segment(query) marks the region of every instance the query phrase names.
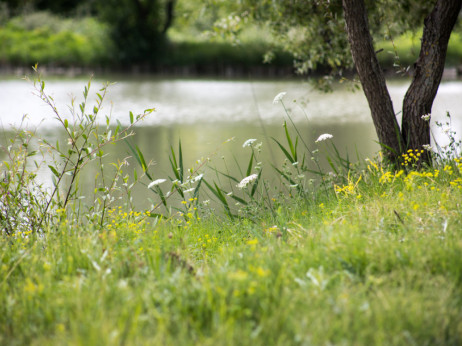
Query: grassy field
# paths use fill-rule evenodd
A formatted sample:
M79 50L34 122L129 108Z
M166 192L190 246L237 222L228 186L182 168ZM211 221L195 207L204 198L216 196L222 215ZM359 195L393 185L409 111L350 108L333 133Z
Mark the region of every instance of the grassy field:
M211 216L201 219L174 219L157 221L142 214L118 208L110 210L110 224L101 231L97 225L75 226L64 218L44 234L17 234L0 238L0 343L4 345L32 344L101 345L125 344L208 345L316 345L320 344L391 345L460 345L462 341L462 217L460 204L462 200L462 163L457 160L419 172L411 170L391 171L371 160L364 170L348 176L345 184L331 186L313 202L294 199L279 206L275 215L264 214L255 222L245 218L231 220Z
M169 156L172 172L168 179L152 179L150 168L139 149L128 144L133 154L132 163L111 158L104 151L107 145L127 139L133 127L154 110L148 109L138 116L130 113L129 125L113 127L108 117L104 127L97 120L105 99L107 85L97 91L95 104L91 104L91 80L84 88L84 99L80 105L70 104L74 119L62 118L38 73L32 82L39 98L55 111L56 121L66 133L66 138L53 142L20 128L0 145L2 178L0 184L0 345L111 345L115 344L214 345L460 345L462 341L462 166L460 146L448 124L435 123L448 135L449 145L432 149L432 164L419 170L423 150L404 153L399 168L386 165L380 157L353 164L337 155L329 134L322 134L316 142L321 150L310 151L304 142L292 134L297 128L284 124L285 141L273 143L276 151L281 149L287 159L274 167L281 177L280 181L267 180L260 173L267 167L258 160L262 144L251 138L243 144L251 159L239 178L217 172L215 181L201 170L209 164L209 159L198 160L193 168L184 168L181 145ZM133 184L142 184L157 196L157 205L147 210L135 210L130 200ZM81 196L78 177L92 164L98 167L93 196ZM49 168L53 186L45 187L37 179L37 171ZM318 159L328 158L332 172L321 172ZM282 91L274 100L285 108Z

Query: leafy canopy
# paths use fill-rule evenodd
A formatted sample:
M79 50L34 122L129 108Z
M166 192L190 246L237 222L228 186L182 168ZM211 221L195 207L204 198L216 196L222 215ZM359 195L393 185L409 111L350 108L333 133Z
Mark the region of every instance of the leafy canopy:
M272 31L276 40L275 44L279 45L293 54L298 72L305 73L316 70L320 70L332 74L342 74L343 68L351 69L353 65L346 35L341 0L243 0L236 2L233 9L237 15L245 18L249 17L268 26ZM436 1L404 0L366 0L369 23L374 39L389 39L409 31L415 31L421 28L425 17L430 12ZM217 0L213 2L220 6L224 6L225 0Z

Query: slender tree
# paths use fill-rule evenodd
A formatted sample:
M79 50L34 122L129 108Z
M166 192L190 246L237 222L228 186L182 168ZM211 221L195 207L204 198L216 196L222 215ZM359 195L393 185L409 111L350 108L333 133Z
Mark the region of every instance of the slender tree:
M462 0L437 0L430 14L425 19L420 54L415 66L412 83L405 96L403 106L402 129L399 130L390 96L387 89L383 72L379 65L374 48L367 18L367 13L364 0L342 0L347 32L353 60L371 110L373 120L379 140L388 150L388 156L393 159L407 148L420 150L425 145L430 145L430 129L429 122L421 117L430 113L442 76L449 39L462 5ZM429 156L425 155L424 160L429 161Z
M430 142L430 131L429 122L424 120L421 116L431 113L432 105L441 81L449 39L462 7L462 0L334 0L242 0L245 4L242 9L250 10L255 19L264 21L271 26L287 50L293 53L298 70L303 73L313 70L330 70L332 74L341 75L344 68L355 68L357 72L370 108L373 121L379 141L383 144L384 151L390 160L395 161L408 149L421 149ZM380 33L399 34L409 30L417 31L423 25L420 54L412 70L412 82L404 98L401 127L400 129L387 87L383 71L379 64L374 39ZM426 153L421 162L429 161L430 157Z

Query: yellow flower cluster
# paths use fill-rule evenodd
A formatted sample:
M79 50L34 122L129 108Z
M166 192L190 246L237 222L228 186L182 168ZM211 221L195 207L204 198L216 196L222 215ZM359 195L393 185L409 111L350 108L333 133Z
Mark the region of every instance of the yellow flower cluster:
M208 234L205 234L204 239L202 237L198 238L199 246L204 249L212 245L217 242L218 238L216 237L212 237Z
M334 185L334 190L337 195L341 194L346 195L352 195L356 194L356 189L358 185L358 183L362 180L362 176L359 176L358 180L355 183L350 176L350 172L348 175L348 184L343 186Z
M404 183L408 190L412 190L416 187L420 189L427 187L433 190L437 189L435 186L435 179L442 175L451 186L462 190L462 178L459 177L455 178L455 176L462 174L462 159L454 159L455 165L451 164L446 164L442 169L438 169L423 171L417 171L413 170L406 172L403 169L397 172L393 172L385 170L383 168L372 162L368 166L369 171L374 174L379 172L379 183L383 185L391 183L402 177ZM410 155L405 154L408 159L406 162L416 162L414 158L419 157L418 152L416 155L414 150ZM454 167L456 167L457 172L454 171Z
M131 211L127 212L122 210L120 205L117 209L108 209L108 215L111 222L105 227L109 231L117 231L121 226L136 234L144 233L147 224L146 219L150 214L149 210L142 213L143 212Z
M420 159L420 158L425 151L422 148L421 150L415 149L409 149L406 153L402 155L404 161L400 164L403 166L407 166L406 167L410 166L412 167L416 165Z

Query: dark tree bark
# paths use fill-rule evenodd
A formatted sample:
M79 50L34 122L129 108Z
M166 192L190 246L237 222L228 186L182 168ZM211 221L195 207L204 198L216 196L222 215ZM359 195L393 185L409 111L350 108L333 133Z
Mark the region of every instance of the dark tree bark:
M394 112L393 105L386 84L384 75L377 58L373 45L373 41L370 33L364 0L343 0L343 8L350 47L354 63L366 97L368 101L373 121L379 141L383 147L387 157L394 162L402 151L403 147L403 139L400 133L399 126Z
M172 24L174 19L174 9L176 1L177 0L168 0L165 6L166 18L163 30L162 32L165 34Z
M405 96L403 104L402 133L406 147L414 149L421 149L423 145L430 145L430 130L429 121L422 120L422 115L431 113L432 105L438 89L443 73L447 49L450 36L453 29L462 6L462 0L438 0L433 10L426 18L424 22L424 27L420 53L416 64L412 82Z
M386 155L391 161L396 161L402 153L408 149L422 149L423 145L430 143L430 131L429 122L422 119L422 115L430 113L442 77L449 38L462 6L462 0L437 0L433 10L425 20L420 54L416 66L412 83L405 96L403 106L402 130L400 132L383 73L378 63L369 29L366 10L364 0L342 0L347 32L353 60L371 110L373 120L380 143L384 146ZM429 161L429 154L424 154L422 162Z

